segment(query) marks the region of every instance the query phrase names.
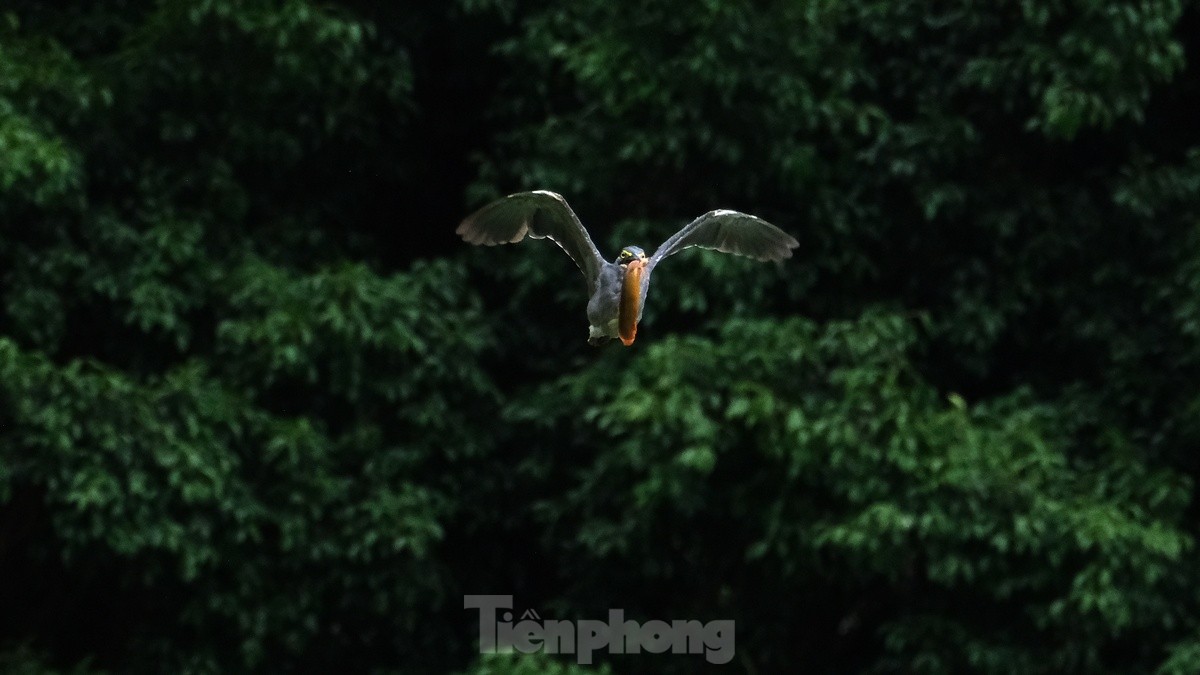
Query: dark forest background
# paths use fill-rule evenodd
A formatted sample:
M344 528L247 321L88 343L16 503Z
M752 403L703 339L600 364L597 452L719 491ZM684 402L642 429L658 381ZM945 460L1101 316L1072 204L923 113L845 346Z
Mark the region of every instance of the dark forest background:
M1187 673L1200 669L1200 519L1200 7L1176 0L818 0L329 2L115 0L57 3L6 0L0 7L0 671L21 673L576 672L572 659L479 657L477 615L462 608L464 593L508 593L546 618L682 618L737 621L735 672ZM474 250L453 234L465 214L503 193L542 188L564 193L608 256L627 243L653 248L686 221L714 207L741 209L775 222L802 243L782 266L691 250L661 266L635 346L587 347L584 286L571 261L547 242ZM612 672L694 672L700 657L611 656Z

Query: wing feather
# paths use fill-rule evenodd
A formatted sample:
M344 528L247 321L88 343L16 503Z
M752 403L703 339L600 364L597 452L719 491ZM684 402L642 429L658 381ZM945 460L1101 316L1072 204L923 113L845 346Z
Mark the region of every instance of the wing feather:
M716 210L704 214L687 225L663 243L648 261L651 268L666 257L691 247L700 247L745 256L764 261L776 261L791 257L793 249L799 245L795 239L777 227L757 217L731 210Z
M519 242L527 236L536 239L549 238L567 253L583 274L588 284L589 295L594 293L598 276L604 260L576 215L561 195L550 191L540 190L513 194L484 206L462 221L455 232L469 243L479 245L494 245Z

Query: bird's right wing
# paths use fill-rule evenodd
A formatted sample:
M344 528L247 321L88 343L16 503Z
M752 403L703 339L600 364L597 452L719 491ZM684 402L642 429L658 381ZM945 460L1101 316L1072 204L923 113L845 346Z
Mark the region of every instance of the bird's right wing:
M790 257L793 249L799 245L795 239L779 228L757 217L731 210L715 210L701 216L685 226L662 244L650 259L648 266L651 270L666 257L688 248L699 247L750 257L763 261L775 261Z
M470 244L493 245L518 242L528 236L535 239L550 238L570 256L587 280L589 296L595 291L598 276L604 260L585 229L562 196L553 192L541 190L513 194L484 206L464 220L455 231Z

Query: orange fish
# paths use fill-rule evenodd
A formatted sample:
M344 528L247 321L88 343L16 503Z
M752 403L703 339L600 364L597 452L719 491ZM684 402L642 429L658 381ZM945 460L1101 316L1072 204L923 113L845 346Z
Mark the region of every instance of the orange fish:
M625 346L631 345L635 340L640 309L641 293L641 283L643 262L639 260L634 260L628 263L623 285L619 308L618 332L621 340Z

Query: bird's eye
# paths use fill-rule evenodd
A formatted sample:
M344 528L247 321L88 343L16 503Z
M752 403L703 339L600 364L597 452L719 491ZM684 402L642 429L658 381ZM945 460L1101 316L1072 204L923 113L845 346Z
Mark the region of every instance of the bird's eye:
M620 255L624 258L630 257L632 256L631 252L627 250L623 250Z

